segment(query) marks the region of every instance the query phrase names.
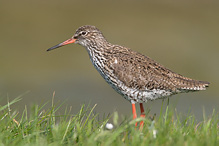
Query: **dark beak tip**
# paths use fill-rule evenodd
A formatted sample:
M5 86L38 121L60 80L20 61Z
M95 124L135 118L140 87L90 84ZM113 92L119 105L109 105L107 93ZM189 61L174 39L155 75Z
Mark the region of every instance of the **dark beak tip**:
M46 50L47 52L52 50L52 48L50 48Z
M56 45L46 50L46 51L50 51L54 49L58 48L62 46L63 45L59 44L57 45Z
M56 48L51 47L53 48L50 48L46 50L47 52L52 50Z

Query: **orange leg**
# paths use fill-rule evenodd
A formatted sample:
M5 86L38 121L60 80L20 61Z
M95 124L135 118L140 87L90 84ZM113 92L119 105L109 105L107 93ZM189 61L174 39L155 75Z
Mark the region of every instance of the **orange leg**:
M140 107L141 113L140 117L145 118L144 107L143 108L143 103L140 103ZM142 128L144 124L144 121L141 121L140 124L140 128Z
M136 104L132 103L132 107L133 119L136 119L137 117L135 105ZM137 125L137 121L135 125L136 127Z

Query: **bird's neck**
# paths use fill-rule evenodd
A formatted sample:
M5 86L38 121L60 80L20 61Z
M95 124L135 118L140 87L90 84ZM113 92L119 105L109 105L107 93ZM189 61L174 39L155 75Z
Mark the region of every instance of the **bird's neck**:
M86 49L89 55L90 59L92 63L95 67L99 66L100 68L102 65L102 63L105 59L106 61L107 54L107 50L114 48L112 47L113 45L104 39L103 40L93 41L88 44L90 45L86 45Z
M102 40L97 40L89 42L85 47L87 49L88 53L94 53L92 54L97 53L99 54L97 55L100 55L106 51L108 49L113 47L110 46L114 46L112 44L108 42L105 38L100 39Z

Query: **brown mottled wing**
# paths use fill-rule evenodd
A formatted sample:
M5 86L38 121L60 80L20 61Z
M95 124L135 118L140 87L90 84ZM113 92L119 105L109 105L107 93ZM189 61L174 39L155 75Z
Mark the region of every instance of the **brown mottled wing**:
M119 52L114 52L114 54L111 58L109 62L113 71L113 74L128 87L140 90L149 90L158 89L169 90L174 92L178 92L180 90L204 90L207 85L209 84L208 82L198 81L185 77L175 73L170 70L159 64L153 60L139 53L129 50L131 49L123 48L118 51Z

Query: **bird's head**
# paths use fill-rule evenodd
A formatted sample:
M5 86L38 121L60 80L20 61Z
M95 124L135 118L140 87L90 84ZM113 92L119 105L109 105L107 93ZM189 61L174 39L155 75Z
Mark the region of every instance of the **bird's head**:
M86 25L84 26L82 26L76 30L75 34L69 39L59 44L52 47L47 50L48 51L61 47L68 44L74 43L79 44L85 47L88 47L90 45L94 45L99 41L104 41L105 39L103 35L99 29L94 26Z

